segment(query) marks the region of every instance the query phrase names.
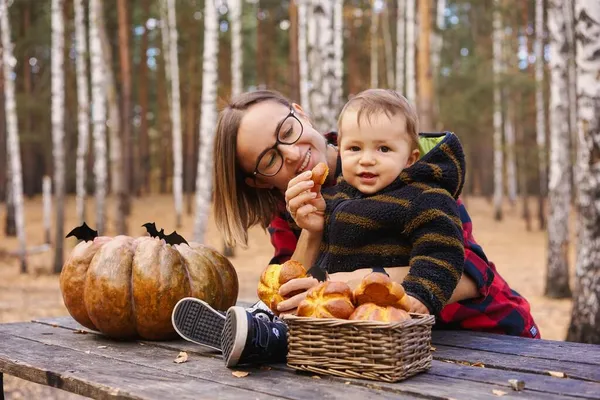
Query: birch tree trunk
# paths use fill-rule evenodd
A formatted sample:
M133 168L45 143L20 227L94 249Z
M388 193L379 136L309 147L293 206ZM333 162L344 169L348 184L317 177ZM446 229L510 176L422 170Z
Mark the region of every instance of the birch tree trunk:
M335 78L335 50L333 34L333 4L329 1L319 1L312 3L312 10L309 21L309 61L311 77L311 86L309 94L311 111L317 131L325 132L335 128L337 111L334 100Z
M296 0L298 7L298 51L299 67L300 89L300 101L307 112L310 112L309 89L309 75L308 64L307 41L308 6L307 1L309 0Z
M86 30L85 28L83 0L74 0L76 48L77 55L76 60L77 97L78 101L78 131L76 173L76 210L79 223L85 222L86 212L85 204L86 200L86 161L89 145L89 103L88 80L87 64L86 60L87 54Z
M64 55L64 29L63 0L52 0L51 9L52 46L51 65L51 110L54 171L54 186L56 210L56 218L55 223L56 229L55 240L54 273L59 274L62 269L63 261L65 182L65 156L64 149L65 133L64 128L65 102Z
M500 76L502 65L502 25L500 14L497 9L498 5L498 0L494 0L494 5L496 9L493 12L493 66L494 84L493 95L494 107L493 120L494 132L493 136L494 158L494 218L497 220L502 220L503 186L503 166L504 160L502 146L502 120L501 97Z
M218 43L218 15L213 1L206 1L204 13L205 30L204 35L202 91L201 107L200 136L198 168L196 186L196 211L194 229L194 240L203 244L209 214L212 195L212 184L213 146L217 114L216 110Z
M579 150L578 155L579 168L578 179L579 225L580 229L576 268L576 280L573 306L570 326L568 331L567 340L588 343L600 344L600 263L600 201L600 129L600 3L594 0L577 0L575 4L578 113Z
M389 5L386 5L383 11L382 31L383 35L383 39L385 54L386 76L386 87L391 88L395 88L394 65L393 48L390 25L390 20Z
M288 33L289 37L288 41L289 45L288 52L288 67L289 71L288 76L289 98L295 102L301 102L300 95L299 57L298 38L299 40L298 25L298 2L294 0L289 1L288 14L290 25Z
M568 99L569 121L569 155L571 168L570 185L573 189L577 179L577 163L574 161L577 160L577 115L576 74L575 53L574 30L574 24L573 1L564 1L563 6L566 23L566 34L568 50L567 57L568 79ZM574 188L570 193L575 204L577 191Z
M406 0L397 0L396 43L396 76L395 83L396 90L404 95L405 83L405 54L406 46L405 42L406 22Z
M229 0L229 12L231 23L231 63L232 85L232 96L237 96L241 94L243 89L243 58L242 37L241 33L242 29L241 12L242 14L242 5L241 0Z
M163 20L163 42L167 43L165 54L167 77L171 84L170 91L170 109L172 125L173 147L173 189L176 217L176 224L177 228L181 228L181 217L183 206L183 171L182 148L181 108L180 93L179 71L178 56L178 37L176 21L175 0L163 0L163 4L165 8L166 19Z
M133 167L132 158L132 86L130 48L129 40L130 22L128 14L128 9L130 2L127 0L118 0L117 6L118 10L119 55L120 63L120 70L121 80L120 84L122 96L121 100L122 110L122 118L119 122L121 127L121 135L122 150L121 154L123 166L121 188L123 195L124 206L126 215L130 215L130 189L132 186L132 169Z
M102 14L98 15L98 9L102 7L101 0L90 0L89 9L89 20L90 28L89 32L90 52L91 85L92 101L92 114L94 149L94 166L95 188L96 216L96 227L99 235L105 234L105 225L107 182L107 154L106 131L106 116L107 118L105 83L106 82L102 48L98 24Z
M112 51L106 30L102 5L102 1L94 1L96 7L97 27L99 33L101 44L102 66L104 74L104 89L106 92L106 98L108 106L108 122L110 141L111 181L113 193L116 199L115 204L115 228L117 234L127 234L126 215L126 207L127 203L124 178L125 178L120 127L120 119L119 103L114 75L112 68Z
M416 40L415 36L416 32L415 5L415 0L406 0L406 62L405 66L406 74L406 98L411 104L415 105L416 100L416 86L415 63L415 56Z
M379 15L376 9L376 1L372 0L370 13L371 17L370 30L370 85L373 89L379 87L379 82L378 78L379 72L379 40L378 35L379 19Z
M433 100L433 90L431 64L431 49L430 45L431 31L431 0L421 0L419 3L419 26L420 30L418 52L418 82L419 86L418 97L418 103L419 125L421 131L428 131L433 130L432 106Z
M539 194L538 201L538 218L540 231L546 228L546 216L544 204L547 193L547 170L546 135L545 116L544 93L544 58L543 54L544 42L544 0L536 0L535 9L535 56L536 60L535 65L536 95L536 138L538 153Z
M141 56L141 60L138 73L138 98L141 120L138 132L139 136L139 147L136 146L139 156L139 165L136 185L138 194L150 192L149 180L150 164L150 155L148 125L148 119L147 117L149 109L148 88L149 81L148 76L147 54L149 38L148 28L144 25L144 31L142 35L140 52ZM147 21L150 17L150 0L142 0L143 21Z
M51 219L52 205L52 179L48 176L43 176L43 195L42 199L43 203L43 210L44 232L45 243L51 244L51 229L52 223Z
M333 92L333 104L335 113L334 118L336 118L337 113L341 110L341 106L345 103L342 98L343 96L343 22L343 0L334 0L333 17L334 51L335 86Z
M11 36L10 19L8 13L7 0L0 0L0 31L2 43L2 64L4 77L5 101L5 108L7 127L7 152L10 163L10 177L12 196L14 202L16 231L19 242L21 259L21 273L27 273L26 250L26 239L24 223L23 190L20 149L17 116L15 92L15 81L11 78L14 73L14 68L16 61L13 55L13 44L11 40Z
M545 295L552 298L563 298L571 296L568 268L570 196L571 191L570 184L569 132L568 119L568 79L566 31L566 20L561 0L549 0L548 5L548 23L550 54L550 150L548 241L548 253Z

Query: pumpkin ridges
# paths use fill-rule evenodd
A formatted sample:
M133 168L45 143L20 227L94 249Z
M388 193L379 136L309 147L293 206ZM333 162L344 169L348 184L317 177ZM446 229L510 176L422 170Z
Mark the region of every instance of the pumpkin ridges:
M196 250L187 245L174 245L175 249L181 254L185 262L184 266L186 271L188 280L190 283L190 291L187 296L202 299L218 310L221 305L223 293L223 286L219 275L209 260Z
M99 331L109 336L127 338L136 336L136 330L131 303L131 266L134 254L131 245L133 238L119 237L104 244L95 255L91 262L86 275L84 301L86 309L91 320Z
M139 242L134 259L132 275L134 307L136 308L135 318L137 330L140 336L153 340L174 337L175 332L170 319L172 311L176 303L190 292L190 284L185 270L183 257L171 246L157 239Z

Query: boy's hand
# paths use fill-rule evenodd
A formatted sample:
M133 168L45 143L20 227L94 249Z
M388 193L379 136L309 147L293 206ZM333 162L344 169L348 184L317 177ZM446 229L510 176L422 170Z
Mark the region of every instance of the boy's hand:
M410 312L415 313L426 314L430 314L430 313L427 307L419 300L409 295L408 296L411 305Z
M283 297L287 296L291 293L302 291L290 298L279 303L276 309L281 313L296 309L300 303L306 296L309 289L319 284L317 279L310 277L300 278L293 279L281 286L279 292Z
M299 227L311 232L319 232L323 231L324 225L324 213L326 205L324 200L320 192L320 187L315 188L315 184L311 179L312 171L306 171L290 180L288 187L285 193L286 207L293 219ZM314 188L318 190L310 190Z

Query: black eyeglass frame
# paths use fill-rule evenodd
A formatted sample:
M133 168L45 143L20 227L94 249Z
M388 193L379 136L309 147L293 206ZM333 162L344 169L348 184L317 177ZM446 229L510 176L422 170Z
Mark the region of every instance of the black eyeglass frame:
M304 128L302 123L295 113L293 106L290 106L290 111L285 118L282 119L278 124L275 131L276 133L276 143L272 146L262 151L258 157L252 176L256 179L256 176L261 175L267 177L272 177L276 175L280 172L283 166L284 162L284 158L281 152L278 147L280 145L292 145L296 143L302 137ZM289 117L296 119L300 125L301 129L300 133L296 139L292 142L287 143L283 141L279 138L281 128L285 122ZM275 173L271 174L266 174L259 171L258 169L263 157L272 150L275 150L277 154L281 159L282 161L278 169Z

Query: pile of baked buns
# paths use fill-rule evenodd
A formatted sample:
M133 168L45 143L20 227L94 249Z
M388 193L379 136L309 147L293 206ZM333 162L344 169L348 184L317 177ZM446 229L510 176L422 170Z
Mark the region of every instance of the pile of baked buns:
M353 291L345 282L331 281L325 281L310 289L307 293L306 297L299 305L295 312L297 316L317 318L334 318L356 320L367 320L385 322L397 322L410 319L408 312L410 308L410 302L402 286L398 283L392 281L385 273L373 272L364 277L358 286ZM279 293L279 288L288 281L306 276L306 271L302 264L296 261L291 260L281 264L269 265L262 273L258 289L258 297L278 316L277 305L282 301L298 293L290 293L284 299Z

